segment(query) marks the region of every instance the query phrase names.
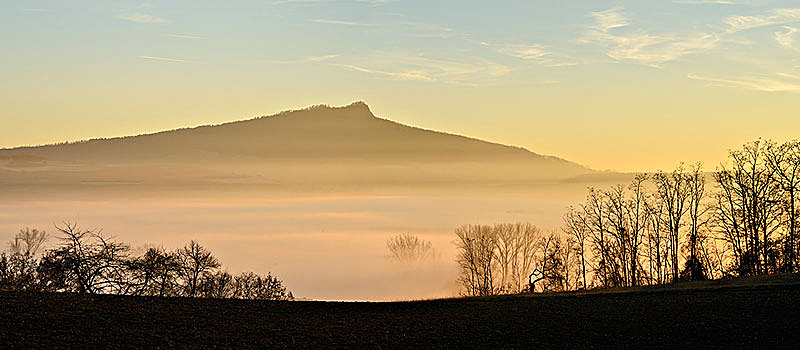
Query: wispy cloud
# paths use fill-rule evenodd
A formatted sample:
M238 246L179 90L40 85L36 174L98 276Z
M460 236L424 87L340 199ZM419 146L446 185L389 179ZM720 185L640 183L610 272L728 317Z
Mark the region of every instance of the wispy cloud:
M738 78L724 78L710 77L692 73L688 75L688 78L707 82L714 86L741 88L766 92L787 92L800 93L800 79L796 76L790 74L778 73L773 76L753 76Z
M289 60L285 61L269 61L270 63L279 64L294 64L311 63L315 63L328 61L336 58L340 56L339 54L328 54L330 55L311 56L307 56L300 59Z
M170 58L151 56L137 56L140 58L151 60L161 61L168 62L187 63L191 63L191 61L189 61L181 59Z
M596 25L592 26L595 29L606 34L612 29L624 27L629 25L629 20L622 12L622 8L618 7L603 11L593 12L590 15L596 20Z
M732 16L727 17L724 21L728 26L727 32L732 33L743 30L751 29L765 26L800 22L800 8L781 8L779 9L774 9L763 15L758 15L752 16L748 15Z
M411 80L434 81L435 79L425 74L425 72L419 71L400 71L396 72L373 69L368 68L359 66L344 64L335 64L333 65L338 66L365 73L381 75L404 80Z
M502 47L497 50L500 53L521 59L523 60L535 62L539 64L552 67L571 66L576 65L576 63L568 59L563 55L559 55L551 51L543 45L534 43L536 44L520 45L513 45ZM490 44L485 43L485 47Z
M798 29L793 27L788 26L784 26L785 32L775 32L773 33L775 41L781 46L790 49L794 48L794 34L798 32Z
M120 15L115 18L139 23L158 24L168 23L169 21L166 19L158 17L149 14L137 13L127 15Z
M347 63L336 63L332 65L356 71L399 80L414 80L472 86L476 86L487 79L495 78L506 74L511 71L510 67L484 59L477 59L473 58L462 61L431 58L421 55L413 55L393 52L376 52L369 55L340 59L351 61Z
M375 24L363 23L351 21L336 20L326 19L310 19L309 21L317 23L328 24L342 25L351 26L375 26Z
M717 35L705 33L699 33L692 36L680 37L674 34L662 34L658 35L644 34L637 34L626 36L616 36L610 39L611 46L606 55L617 60L629 60L644 65L655 67L659 67L666 62L673 61L683 56L713 49L720 40Z
M208 39L207 37L203 36L187 34L180 34L173 33L169 34L165 34L164 36L173 38L186 39L191 39L195 40Z
M606 55L618 61L628 61L647 66L660 68L664 63L676 60L683 56L713 49L720 42L720 37L712 33L696 33L685 35L680 35L673 33L661 33L655 34L640 32L617 33L616 28L627 27L630 23L628 19L622 12L622 8L616 8L604 11L591 13L597 23L591 26L589 31L579 41L585 43L592 43L600 45L606 49Z
M514 57L526 60L543 61L549 56L552 55L552 52L546 50L544 46L540 44L533 44L529 45L515 45L507 47L502 48L497 51Z
M308 56L305 58L309 61L314 62L320 62L329 60L341 56L337 54L329 54L331 55L313 56Z

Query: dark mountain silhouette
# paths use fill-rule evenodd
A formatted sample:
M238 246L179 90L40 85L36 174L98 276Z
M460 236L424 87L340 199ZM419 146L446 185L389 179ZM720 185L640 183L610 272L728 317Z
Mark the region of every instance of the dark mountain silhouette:
M375 117L364 102L357 102L341 108L320 106L242 121L134 136L84 141L80 142L0 150L0 169L10 182L58 179L59 183L102 181L145 182L216 181L276 183L339 183L343 182L406 183L422 182L483 183L501 183L567 179L593 172L577 164L555 157L536 154L523 148L507 146L466 137L412 127Z

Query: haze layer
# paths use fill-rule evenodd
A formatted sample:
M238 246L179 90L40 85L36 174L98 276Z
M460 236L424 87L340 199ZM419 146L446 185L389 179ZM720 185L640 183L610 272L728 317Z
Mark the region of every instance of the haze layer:
M23 226L50 228L61 221L77 221L86 228L99 228L137 246L152 244L175 248L194 238L210 248L234 271L274 272L299 296L327 299L402 299L451 295L455 294L452 231L461 224L507 221L531 221L545 228L556 228L563 208L581 198L587 184L605 181L614 176L599 174L572 162L518 148L406 126L373 116L366 104L355 103L341 109L322 106L244 121L123 138L101 139L77 143L0 150L0 193L3 197L0 227L6 239ZM393 234L408 232L432 241L441 255L438 261L416 266L398 266L386 259L385 241Z

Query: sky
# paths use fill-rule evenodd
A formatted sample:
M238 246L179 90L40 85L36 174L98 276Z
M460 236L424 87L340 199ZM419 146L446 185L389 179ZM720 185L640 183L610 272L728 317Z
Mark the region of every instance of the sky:
M701 161L711 170L725 159L728 150L760 137L782 141L799 137L800 120L800 4L796 1L741 0L533 1L280 0L268 1L68 1L4 0L0 4L0 148L134 134L245 119L318 104L345 105L363 99L377 116L408 124L527 148L535 152L559 156L599 170L650 171Z

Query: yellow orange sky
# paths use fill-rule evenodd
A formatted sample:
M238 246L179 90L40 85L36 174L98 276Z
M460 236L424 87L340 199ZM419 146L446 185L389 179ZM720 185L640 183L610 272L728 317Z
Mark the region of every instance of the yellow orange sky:
M672 168L679 162L703 161L710 170L724 158L728 149L759 137L781 140L797 138L800 130L800 33L800 9L790 1L706 1L642 2L579 1L562 4L462 2L457 13L443 3L411 1L245 1L226 5L192 2L7 1L0 4L0 28L5 34L0 39L5 54L0 59L0 148L134 134L243 119L319 104L342 105L364 99L377 116L412 125L525 147L535 152L555 155L598 169L641 171Z

